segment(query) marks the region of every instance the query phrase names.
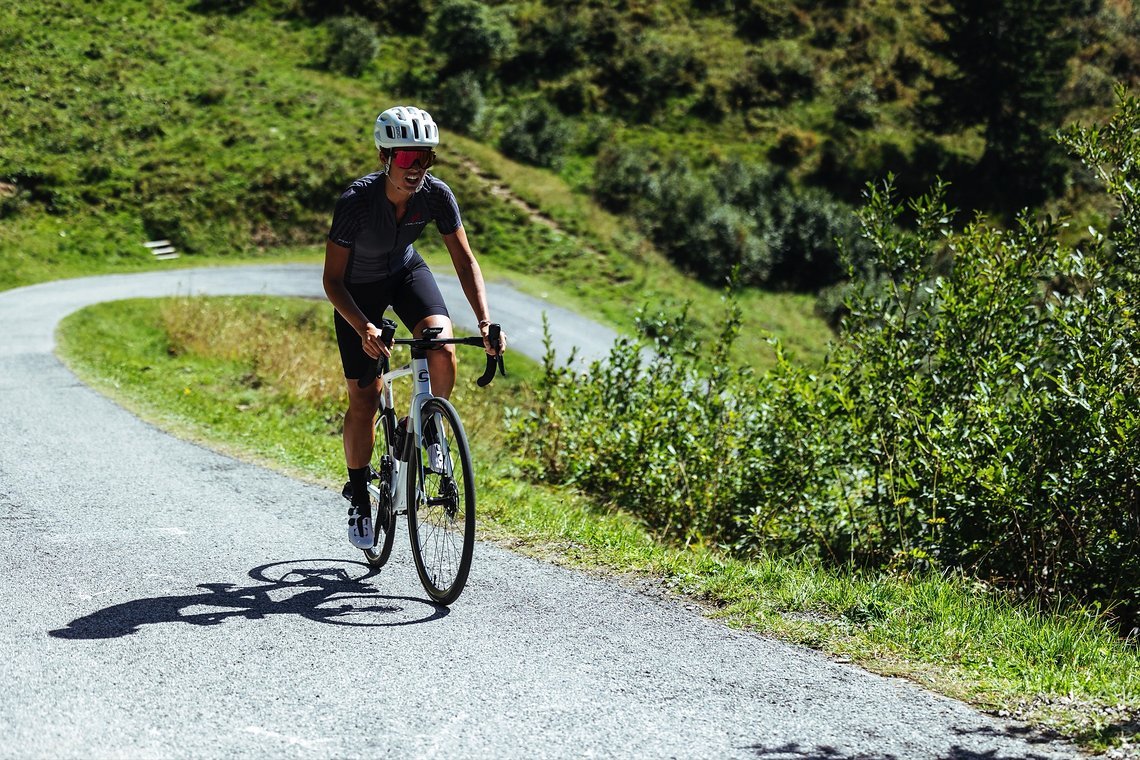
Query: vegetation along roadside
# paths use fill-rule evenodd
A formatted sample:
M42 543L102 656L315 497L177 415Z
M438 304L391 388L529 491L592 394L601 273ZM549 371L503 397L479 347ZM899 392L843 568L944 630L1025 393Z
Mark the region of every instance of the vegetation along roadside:
M638 517L603 504L577 487L534 484L506 442L504 408L531 407L543 369L513 355L510 377L481 390L474 386L474 372L464 372L456 394L475 450L480 488L480 535L532 556L604 574L661 592L681 594L704 605L708 614L738 626L812 646L881 673L903 676L987 710L1056 730L1092 748L1103 748L1135 733L1140 711L1140 652L1110 630L1092 610L1069 609L1044 612L964 575L918 570L872 570L822 564L803 554L757 553L745 559L708 543L663 541ZM58 333L61 355L81 377L145 418L195 441L330 487L330 531L337 492L343 479L339 434L342 399L326 305L291 299L247 297L121 301L93 306L67 318Z

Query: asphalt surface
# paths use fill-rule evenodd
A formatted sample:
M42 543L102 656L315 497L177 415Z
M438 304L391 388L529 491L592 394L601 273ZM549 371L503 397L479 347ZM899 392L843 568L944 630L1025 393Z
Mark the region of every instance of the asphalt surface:
M900 680L879 677L813 652L726 628L684 606L480 544L465 593L450 610L427 603L413 570L402 524L391 566L370 577L344 536L344 503L338 495L172 438L83 386L52 354L54 328L61 317L85 304L124 297L188 292L320 295L319 270L309 265L162 272L56 282L0 293L0 702L0 758L462 757L909 758L1068 758L1078 752ZM539 313L551 312L557 346L581 345L586 356L604 355L613 333L500 287L490 297L516 351L541 352ZM458 317L467 309L451 282L444 283Z

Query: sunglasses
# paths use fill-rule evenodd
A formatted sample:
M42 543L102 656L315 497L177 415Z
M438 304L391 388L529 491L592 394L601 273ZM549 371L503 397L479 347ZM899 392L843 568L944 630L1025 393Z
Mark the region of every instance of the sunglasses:
M434 152L430 150L394 150L392 160L395 165L401 169L407 170L417 166L423 170L430 168L434 164L436 156Z

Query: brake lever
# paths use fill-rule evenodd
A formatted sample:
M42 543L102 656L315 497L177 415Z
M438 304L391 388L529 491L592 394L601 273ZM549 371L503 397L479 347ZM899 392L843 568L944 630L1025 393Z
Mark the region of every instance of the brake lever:
M501 337L501 325L497 323L489 324L487 338L489 343L493 346L498 353L494 355L487 354L487 363L484 373L477 381L478 387L484 387L493 381L497 369L505 378L507 376L503 359Z
M375 382L376 378L388 372L390 365L388 356L381 354L375 365L371 366L371 372L358 380L358 387L364 388ZM390 350L393 344L393 340L397 327L396 323L389 319L382 319L381 324L381 334L380 339Z

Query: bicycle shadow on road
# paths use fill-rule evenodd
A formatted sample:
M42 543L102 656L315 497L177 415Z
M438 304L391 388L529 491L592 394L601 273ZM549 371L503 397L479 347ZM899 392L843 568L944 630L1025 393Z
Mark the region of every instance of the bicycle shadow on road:
M114 605L76 619L65 627L47 632L50 637L65 639L107 639L132 635L146 625L169 623L186 623L202 626L218 625L232 618L258 620L278 615L296 615L317 622L358 627L391 627L430 622L447 616L448 608L426 599L384 595L364 582L380 572L360 562L331 559L315 559L272 563L253 568L248 575L262 584L243 587L228 583L198 583L201 593L144 598ZM417 615L410 611L414 605L424 606L425 614Z

